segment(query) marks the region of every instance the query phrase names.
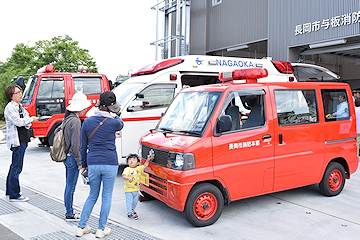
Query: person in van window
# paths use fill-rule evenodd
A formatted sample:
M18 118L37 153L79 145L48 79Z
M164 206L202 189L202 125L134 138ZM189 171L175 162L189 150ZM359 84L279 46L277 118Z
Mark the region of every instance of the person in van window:
M243 125L242 128L248 128L260 126L264 125L264 116L262 112L262 106L258 104L257 103L257 96L255 95L248 95L247 97L246 95L245 101L247 104L247 106L251 108L251 110L249 114L247 119Z
M81 169L80 145L80 141L81 121L79 115L85 114L86 110L91 104L86 95L80 92L74 94L70 103L71 104L67 106L67 110L63 122L69 121L65 124L64 133L67 157L64 163L66 171L66 184L64 194L64 202L66 210L65 221L80 221L80 214L73 210L73 199L79 173L79 169Z
M342 92L342 94L338 96L339 104L337 106L337 111L330 115L333 117L340 118L345 118L349 117L349 115L348 102L347 102L344 94Z
M80 151L81 157L82 171L88 170L88 175L90 187L90 191L82 210L79 224L75 235L79 237L91 232L91 228L87 224L88 219L99 196L101 186L102 184L102 197L100 215L98 224L98 228L95 235L97 238L101 238L111 233L111 229L106 226L111 206L112 196L114 185L118 169L118 157L115 144L115 133L119 131L123 128L123 122L116 114L120 114L120 106L114 93L110 91L106 91L100 95L99 101L96 106L100 107L94 114L94 115L84 120L81 131L81 144ZM89 137L98 126L98 128L89 141Z
M6 195L9 196L10 201L24 202L30 199L21 195L20 193L19 176L22 171L25 151L30 141L30 134L29 130L31 126L32 122L38 121L38 117L30 117L28 112L23 108L21 104L22 96L22 91L19 85L12 84L7 86L5 90L5 95L8 101L8 103L4 110L4 115L6 123L6 127L7 133L6 138L7 142L7 146L12 152L12 160L6 181Z

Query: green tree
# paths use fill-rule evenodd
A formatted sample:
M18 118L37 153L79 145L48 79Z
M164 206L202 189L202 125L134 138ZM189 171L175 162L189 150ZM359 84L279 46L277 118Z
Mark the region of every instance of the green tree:
M67 35L63 36L55 37L50 40L43 40L35 42L35 46L29 46L28 44L20 43L16 45L13 49L11 57L5 62L0 62L0 91L3 93L7 85L11 83L11 79L20 74L32 74L36 73L38 69L46 65L51 64L55 67L55 69L61 72L76 72L79 65L83 65L88 67L88 72L97 72L96 63L90 55L88 50L79 47L79 42L74 40ZM0 94L0 115L2 115L7 102L4 94Z

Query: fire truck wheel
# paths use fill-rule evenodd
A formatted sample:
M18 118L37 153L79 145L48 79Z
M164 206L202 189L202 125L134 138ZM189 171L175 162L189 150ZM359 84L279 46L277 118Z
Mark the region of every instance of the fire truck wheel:
M345 183L345 171L344 167L340 164L336 162L331 162L328 166L319 185L320 190L323 195L331 197L337 195L341 192L344 187Z
M224 204L224 198L220 190L215 186L206 182L201 184L197 185L191 190L186 203L185 210L185 215L187 220L192 224L197 227L207 226L212 224L217 221L221 214Z
M43 146L49 146L48 139L47 137L39 137L39 140Z

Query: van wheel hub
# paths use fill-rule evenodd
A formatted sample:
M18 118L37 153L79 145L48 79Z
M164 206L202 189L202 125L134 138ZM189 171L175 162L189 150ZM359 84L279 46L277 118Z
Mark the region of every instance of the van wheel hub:
M193 210L195 215L198 219L205 220L210 219L216 212L218 205L218 203L216 197L211 193L207 192L200 195L198 197L194 203Z

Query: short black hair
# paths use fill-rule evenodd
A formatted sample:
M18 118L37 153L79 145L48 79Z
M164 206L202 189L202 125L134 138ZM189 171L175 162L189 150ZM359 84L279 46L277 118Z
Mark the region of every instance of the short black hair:
M356 98L355 101L355 105L356 107L360 107L360 98Z
M20 89L21 91L21 87L19 85L13 84L11 84L7 86L4 91L6 99L9 101L7 102L11 102L13 96L16 88Z
M138 154L134 153L129 153L126 158L126 162L128 163L128 159L133 158L131 157L136 157L138 161L139 164L140 162L140 156Z
M358 93L360 93L360 89L353 89L352 92L353 94Z

